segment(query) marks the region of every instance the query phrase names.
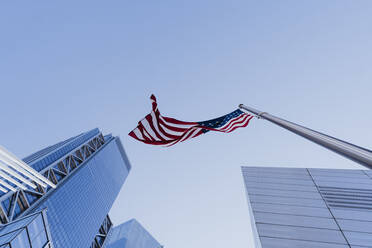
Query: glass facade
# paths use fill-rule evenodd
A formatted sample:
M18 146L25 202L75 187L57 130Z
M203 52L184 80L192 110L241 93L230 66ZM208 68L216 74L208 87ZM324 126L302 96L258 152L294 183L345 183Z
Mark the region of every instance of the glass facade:
M90 247L98 232L102 231L102 223L111 223L107 215L131 168L128 160L119 138L111 135L103 136L97 128L46 148L25 158L24 161L57 185L55 189L48 187L44 188L39 185L36 189L26 188L0 195L0 220L5 226L0 226L0 247L6 247L17 248L30 247L34 248L49 247L63 248ZM36 213L42 213L37 217L33 218Z
M17 192L0 193L0 223L0 248L49 248L53 247L60 248L101 248L109 242L109 237L120 237L120 242L126 239L121 247L150 248L159 248L157 241L134 220L128 222L116 228L112 228L112 223L108 215L110 209L131 169L130 163L119 138L110 134L103 136L100 130L96 128L41 150L25 158L24 161L45 176L55 184L56 188L47 187L39 185L35 188L28 187L24 188L17 188Z
M1 248L5 247L10 248L49 248L53 247L50 240L50 236L48 226L45 210L44 210L30 215L3 226L0 229L0 240Z
M162 246L152 237L150 233L146 231L140 223L137 220L133 219L131 220L111 229L108 236L107 240L103 247L106 248L161 248Z
M372 247L372 171L360 170L316 169L294 168L248 167L242 167L242 171L246 189L253 230L255 237L256 248L271 248L353 248Z
M74 247L89 247L98 229L109 211L129 172L118 146L118 138L112 138L95 154L88 159L80 168L65 181L54 190L49 192L39 204L35 208L35 210L46 208L48 209L47 214L53 241L55 247L59 248Z
M22 159L31 166L38 171L40 171L66 154L74 149L94 136L99 134L100 132L98 128L91 130L69 139L46 148L27 157Z

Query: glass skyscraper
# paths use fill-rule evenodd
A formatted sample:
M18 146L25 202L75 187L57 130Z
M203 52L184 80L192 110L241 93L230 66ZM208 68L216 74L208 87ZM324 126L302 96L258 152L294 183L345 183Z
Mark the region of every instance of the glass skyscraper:
M50 247L63 248L99 248L103 246L112 228L112 223L108 215L110 209L130 171L131 167L119 138L111 135L103 136L99 129L94 129L44 149L25 158L25 162L45 176L57 186L55 189L38 185L36 189L30 188L22 189L18 188L16 192L0 193L0 222L5 225L0 226L0 247L21 248L27 247L38 248Z
M104 248L160 248L162 247L159 242L154 239L150 233L146 231L140 223L137 220L133 219L126 222L116 227L112 228L109 234L106 242Z
M368 170L313 169L299 168L242 167L242 171L246 189L256 248L353 248L372 247L372 171Z

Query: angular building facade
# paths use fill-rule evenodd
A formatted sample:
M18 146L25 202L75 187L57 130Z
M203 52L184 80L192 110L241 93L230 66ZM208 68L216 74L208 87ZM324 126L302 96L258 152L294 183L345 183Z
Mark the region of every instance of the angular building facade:
M56 188L37 186L36 190L29 187L17 188L17 192L0 193L0 221L4 225L0 227L0 247L21 248L25 247L40 248L48 247L65 248L87 247L98 248L103 246L112 226L108 213L130 171L131 167L119 138L111 135L103 136L99 129L94 129L44 149L25 158L24 161L55 184ZM36 241L30 233L30 227L38 229L43 238ZM31 216L38 215L38 228L33 224ZM17 226L11 239L5 237L10 237L7 230L13 230ZM24 230L22 234L19 230Z
M133 219L126 222L116 227L112 228L110 232L107 236L107 240L105 244L104 248L162 248L159 242L153 238L151 234L146 230L144 228L137 220Z
M372 171L366 170L313 169L297 168L246 167L245 167L241 167L246 189L256 248L353 248L372 247Z
M53 247L48 227L46 214L45 210L40 212L37 212L16 220L1 227L0 234L0 243L2 248L12 248L16 247L22 248L27 247Z

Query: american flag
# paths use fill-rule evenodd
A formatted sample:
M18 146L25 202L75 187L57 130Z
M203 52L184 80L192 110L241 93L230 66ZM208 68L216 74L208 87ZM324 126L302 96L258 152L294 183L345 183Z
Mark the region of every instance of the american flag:
M139 122L137 127L129 133L130 136L144 143L154 145L172 146L177 143L193 138L210 131L215 131L229 133L240 127L246 127L253 116L238 109L228 114L218 118L206 121L198 122L187 122L167 117L161 115L157 105L156 99L154 95L151 95L152 107L151 113L149 114Z

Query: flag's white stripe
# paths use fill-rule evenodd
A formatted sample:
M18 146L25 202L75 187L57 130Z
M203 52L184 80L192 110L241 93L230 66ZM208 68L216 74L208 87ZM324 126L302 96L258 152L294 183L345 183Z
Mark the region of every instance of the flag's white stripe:
M195 135L198 131L199 130L200 130L199 128L195 127L193 128L192 128L187 132L185 136L180 139L180 142L184 141L184 140L192 138L194 134ZM188 135L191 134L190 136Z
M169 147L167 146L172 146L174 144L178 142L178 140L176 140L172 142L167 144L164 144L164 146Z
M143 129L143 133L144 137L145 137L150 140L152 140L152 139L148 133L145 129L144 127Z
M236 125L230 129L226 131L225 132L225 133L229 133L233 130L235 130L235 129L240 127L244 127L244 125L247 125L245 124L249 121L247 120L244 121L244 122L238 125Z
M176 140L175 141L170 143L171 144L167 144L167 146L170 146L175 144L179 142L181 142L185 140L189 133L195 130L195 128L190 128L187 132L183 133L185 134L181 136L183 137Z
M235 122L240 120L241 119L245 117L239 116L237 117L236 117L230 120L221 127L217 129L222 130L227 129L229 126L234 124Z
M153 140L157 141L161 141L160 140L156 135L149 124L146 118L141 121L141 122L144 128L147 132L153 139Z
M196 132L195 132L187 139L190 139L194 137L200 132L201 128L196 128Z
M247 118L245 121L239 124L233 126L224 132L231 132L232 130L232 129L245 126L249 121L250 119L251 118Z
M184 132L180 132L171 130L166 127L166 126L161 123L159 123L162 128L163 128L165 132L169 133L171 135L177 136L179 137L180 135L181 137Z
M145 140L145 139L142 134L139 130L138 128L135 128L133 131L137 138L141 140Z
M234 123L227 128L224 129L225 132L227 132L227 131L232 129L233 128L237 125L239 125L239 121L240 122L244 123L248 118L249 120L249 115L244 115L244 117L239 119L239 120L234 121Z
M187 139L188 135L196 130L194 129L196 128L192 128L188 130L185 134L179 141L180 142L181 142Z
M163 139L169 141L167 140L171 140L173 139L169 138L163 134L163 133L160 129L158 125L159 124L156 117L154 112L153 111L151 112L152 122L153 124L155 129L156 129L157 132Z
M179 142L179 139L177 139L172 142L165 145L166 146L171 146Z
M188 134L188 133L192 131L192 128L190 129L177 139L171 143L167 145L170 146L176 144L179 142L181 142Z
M169 122L167 122L160 114L159 116L162 120L165 123L170 126L176 127L179 128L187 128L185 129L195 126L195 124L177 124Z
M219 129L219 130L223 130L228 129L235 123L240 121L246 117L247 116L243 114L243 115L237 117L233 119L232 119L225 124L225 125L220 128Z
M221 128L218 128L218 130L225 132L229 132L236 127L244 126L250 120L249 115L245 115L239 116L231 120L223 126L224 130L221 130ZM184 141L192 138L197 135L202 128L203 127L192 127L194 128L190 128L187 132L182 135L182 138L175 140L175 141L168 144L166 145L169 146L173 145L179 142L183 142ZM242 123L236 124L237 122L241 121L244 120ZM246 118L245 120L243 119Z
M191 129L190 130L182 139L178 140L178 142L182 142L189 139L193 138L194 136L198 134L198 133L201 129L202 128L196 127ZM195 130L192 130L193 129ZM192 135L189 135L190 134Z
M239 123L235 125L230 128L229 128L228 132L232 132L230 131L234 130L239 127L243 127L247 125L251 119L252 117L251 115L247 115L249 116L241 123Z

